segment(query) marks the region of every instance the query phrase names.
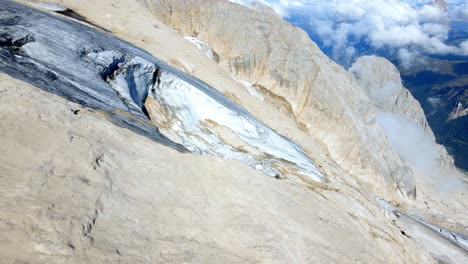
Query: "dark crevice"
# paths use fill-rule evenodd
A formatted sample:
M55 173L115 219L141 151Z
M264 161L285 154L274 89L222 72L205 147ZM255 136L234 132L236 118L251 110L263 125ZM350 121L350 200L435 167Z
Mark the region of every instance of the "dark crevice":
M74 11L70 9L67 9L63 11L54 11L56 12L63 15L79 20L85 22L90 23L85 19L87 18Z
M141 108L145 116L147 116L148 119L151 120L151 118L147 109L145 105L147 97L148 97L149 90L151 89L151 93L155 93L155 86L159 85L160 79L159 81L160 68L155 65L156 69L153 73L151 84L146 91L146 92L142 99L142 106Z
M35 40L33 36L31 35L26 35L25 37L21 38L18 39L13 41L13 45L19 47L20 47L28 43L34 42Z
M161 71L160 68L155 65L156 66L156 70L153 73L152 81L152 85L149 88L151 89L151 93L154 94L156 93L156 89L159 85L161 81L160 78ZM145 106L146 100L148 96L148 93L144 96L142 104L142 109L143 113L147 116L150 121L151 119L151 118L148 111Z
M144 104L143 103L142 110L145 116L147 116L150 121L151 119L149 113Z
M401 234L407 237L410 237L406 234L407 233L402 230L400 230Z
M26 35L23 37L19 38L15 38L7 34L1 34L0 37L0 48L9 52L13 54L22 54L20 48L26 44L29 43L36 41L32 35Z
M158 66L153 74L153 84L151 88L151 93L155 94L156 92L156 88L160 85L161 81L160 79L161 73L161 71L159 67Z
M159 84L160 81L159 78L160 71L157 65L152 65L157 69L152 73L152 77L149 83L149 86L142 89L138 85L135 76L141 75L141 72L145 70L145 65L140 63L136 64L127 63L132 60L129 55L123 55L119 58L115 58L110 64L103 68L100 72L101 78L108 83L112 85L111 80L114 80L117 76L122 75L125 79L130 97L130 98L141 110L144 115L150 120L151 120L149 113L145 106L145 104L150 88L153 93L154 91L153 87ZM128 99L121 96L117 90L119 98L128 106L129 104Z
M116 73L120 68L120 64L124 62L125 62L125 56L122 56L122 57L114 59L111 64L110 64L100 72L101 76L104 81L109 82L109 79L111 79L115 78L116 74Z
M46 70L44 74L46 79L50 81L51 82L52 82L58 79L58 76L54 73L48 70Z
M152 86L159 86L161 82L160 78L161 74L161 71L159 67L158 66L153 74L153 83L154 85Z
M148 87L144 92L140 100L140 95L138 89L135 79L135 72L138 72L139 70L138 68L142 66L139 64L133 64L135 65L130 65L126 68L125 73L125 78L127 82L128 87L131 98L135 103L141 107L143 107L148 93Z

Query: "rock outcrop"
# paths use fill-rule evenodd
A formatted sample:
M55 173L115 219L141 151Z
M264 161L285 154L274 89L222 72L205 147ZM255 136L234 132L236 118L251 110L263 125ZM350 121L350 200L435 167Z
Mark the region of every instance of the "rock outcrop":
M391 141L395 141L396 137L403 138L409 134L418 133L412 140L419 141L412 146L406 148L411 148L418 149L418 144L427 145L426 150L420 149L424 153L416 154L411 154L400 146L395 147L402 161L410 163L417 159L411 156L420 156L417 163L428 163L419 165L412 164L413 170L427 181L438 178L442 181L448 182L457 181L456 178L464 178L459 171L455 168L453 158L448 155L447 151L443 146L436 143L434 134L429 126L422 108L420 104L402 84L400 75L396 67L389 61L383 58L372 56L365 56L358 59L349 70L355 77L362 88L376 107L380 113L377 117L379 124L379 116L381 125L384 129L389 128L390 124L384 124L388 121L403 124L401 134L393 137L386 132ZM430 171L426 169L422 171L417 167L424 167L420 165L431 167ZM427 159L420 161L426 155L431 155L433 160ZM416 126L419 127L422 133L416 132ZM412 128L404 128L412 124L416 125ZM400 125L393 124L395 130ZM397 145L401 145L399 141Z
M458 102L457 107L453 110L449 116L448 120L454 120L462 117L468 115L468 108L464 108L463 104L460 102Z
M384 58L372 56L364 56L357 59L349 70L355 77L360 85L362 87L372 103L382 112L390 112L398 114L405 117L414 122L423 129L434 139L434 136L426 120L424 112L419 103L403 85L399 71L391 62Z

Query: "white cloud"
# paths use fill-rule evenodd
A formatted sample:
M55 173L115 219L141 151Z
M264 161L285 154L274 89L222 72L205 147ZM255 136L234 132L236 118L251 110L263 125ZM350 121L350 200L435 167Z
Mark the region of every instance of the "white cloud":
M441 191L444 193L450 193L463 191L464 185L460 179L460 175L458 171L452 169L440 161L443 159L438 152L438 147L428 134L420 127L413 122L406 119L402 116L391 113L379 113L377 116L377 123L382 128L392 147L398 154L403 162L410 167L416 176L429 181Z
M434 23L423 23L422 26L423 31L427 33L429 35L447 35L448 33L448 29L446 25Z
M468 40L463 41L460 45L460 49L462 50L463 55L468 56Z
M455 5L450 9L449 10L450 16L452 20L457 20L468 21L468 1L463 2L465 3L460 3ZM459 1L455 1L453 2L457 2Z
M407 69L411 66L416 58L415 54L411 52L404 48L402 48L398 51L397 55L403 67Z
M323 48L331 48L333 57L345 64L351 63L355 56L359 54L357 44L365 44L371 49L386 49L399 56L412 54L427 53L443 55L449 54L458 55L468 55L468 43L464 41L461 45L455 46L447 44L449 30L448 25L449 18L453 20L464 20L468 22L468 0L456 1L452 0L446 1L449 7L449 14L439 7L430 4L432 0L337 0L333 1L325 0L260 0L259 2L269 5L285 19L292 18L297 14L305 15L310 21L308 31L313 31L323 42ZM250 0L233 0L247 5L256 1Z

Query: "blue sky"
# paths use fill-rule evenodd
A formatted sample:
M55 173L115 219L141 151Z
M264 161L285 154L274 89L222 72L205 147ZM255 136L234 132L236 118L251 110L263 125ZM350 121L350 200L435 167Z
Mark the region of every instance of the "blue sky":
M446 1L448 8L447 12L438 6L431 5L432 0L289 0L263 0L259 1L245 0L230 0L247 6L253 2L261 2L271 7L286 20L300 26L312 36L331 57L343 64L348 64L365 49L375 51L384 50L396 57L404 64L410 64L412 59L420 54L468 56L468 39L463 39L455 41L449 41L450 25L455 21L468 23L468 0Z

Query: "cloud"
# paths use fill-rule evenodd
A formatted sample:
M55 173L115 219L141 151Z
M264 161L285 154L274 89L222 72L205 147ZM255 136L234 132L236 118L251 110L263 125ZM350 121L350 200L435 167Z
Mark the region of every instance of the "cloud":
M275 10L280 16L285 17L289 17L290 13L289 12L290 9L299 8L303 7L303 6L308 4L308 2L312 2L309 0L230 0L228 1L232 2L249 6L253 3L262 3L269 6Z
M397 56L402 66L407 69L411 67L411 66L417 58L415 54L404 48L400 48L397 54Z
M450 18L455 21L468 21L468 1L465 1L465 3L461 3L453 5L451 9L449 9ZM452 1L455 2L459 2L457 1Z
M431 4L432 0L337 0L333 1L325 0L263 0L259 1L245 0L234 0L232 1L248 5L254 2L260 2L270 6L281 16L294 23L294 19L307 19L306 23L301 23L303 29L315 36L322 42L321 48L331 50L329 55L342 64L348 65L361 53L374 53L380 50L400 57L425 53L441 55L468 55L468 43L453 45L448 44L449 20L463 20L468 22L468 1L447 1L449 12L445 12L441 7Z
M416 176L430 183L443 193L448 194L455 192L460 192L464 191L466 187L460 178L459 172L452 169L444 163L438 151L438 147L430 136L420 127L413 122L406 119L402 116L391 113L386 113L382 112L377 115L377 123L382 128L392 147L400 157L402 161L410 167Z

